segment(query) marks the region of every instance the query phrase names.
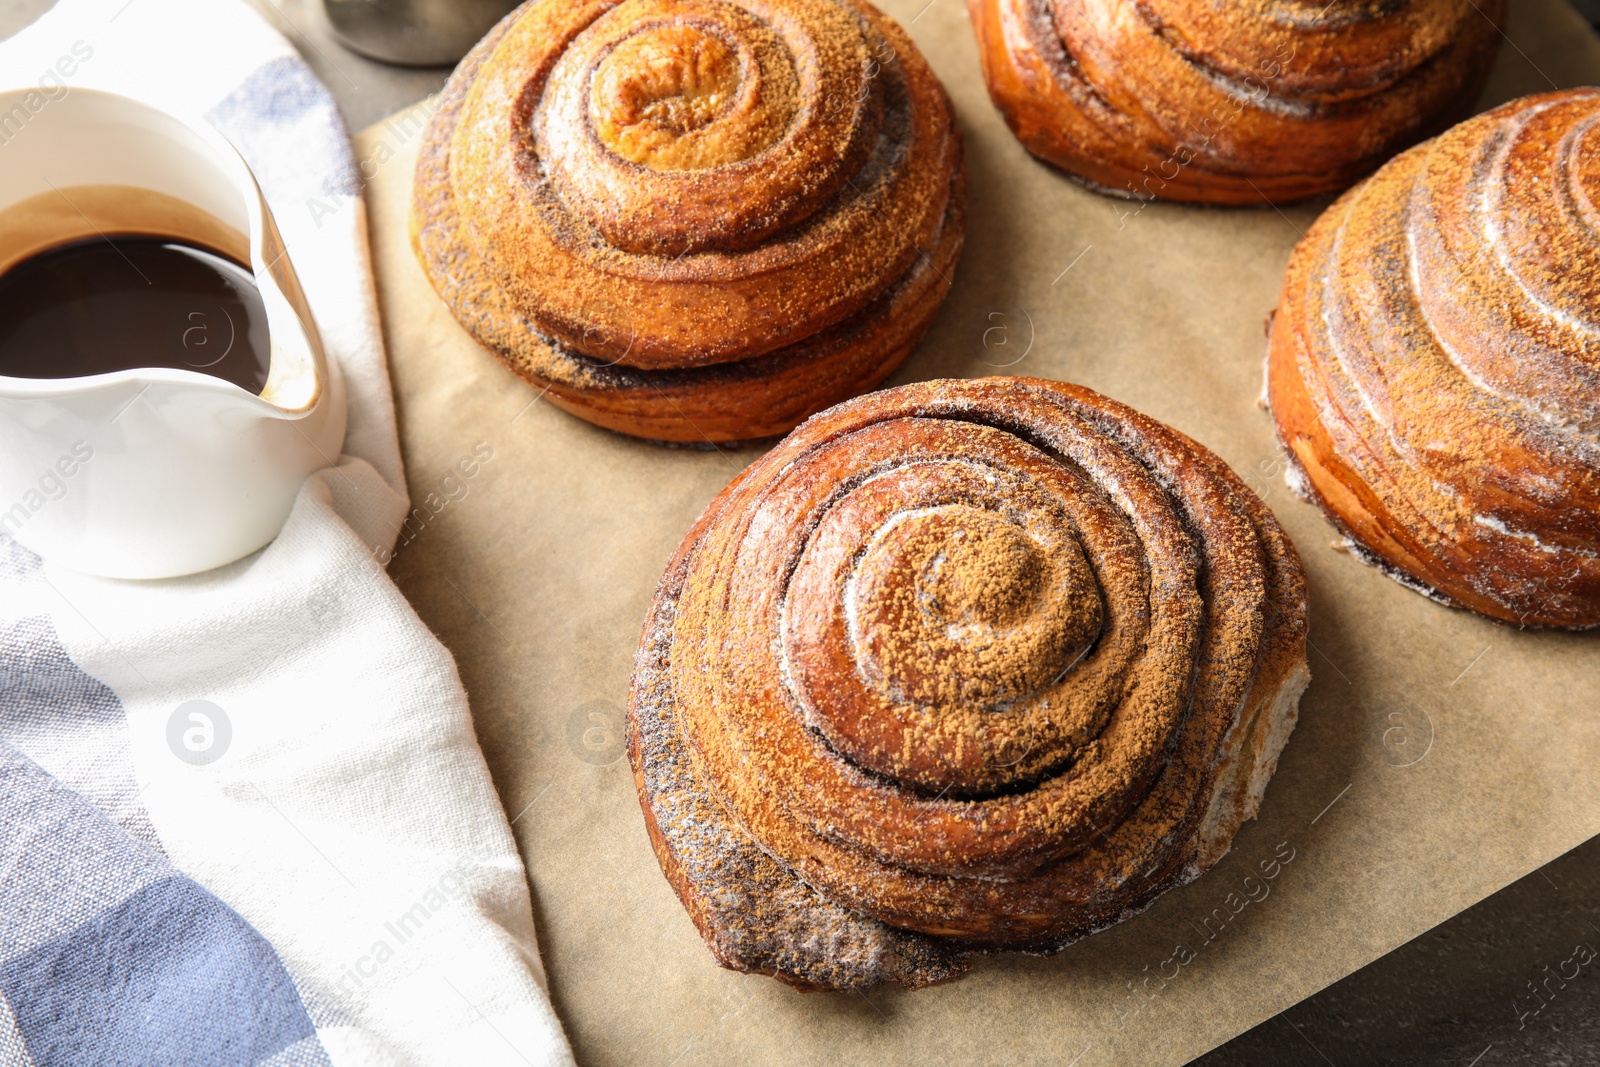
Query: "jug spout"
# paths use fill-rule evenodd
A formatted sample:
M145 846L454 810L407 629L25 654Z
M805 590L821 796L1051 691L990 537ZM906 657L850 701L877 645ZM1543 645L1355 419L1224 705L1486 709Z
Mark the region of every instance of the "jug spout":
M266 206L262 202L258 232L252 232L251 253L252 265L268 322L271 339L271 359L267 381L260 398L289 418L306 414L318 406L333 389L332 366L322 346L321 339L283 240Z

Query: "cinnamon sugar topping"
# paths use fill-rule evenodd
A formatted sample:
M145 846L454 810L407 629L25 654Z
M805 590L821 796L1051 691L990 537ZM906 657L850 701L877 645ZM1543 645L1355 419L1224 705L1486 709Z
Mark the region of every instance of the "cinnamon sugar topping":
M767 970L799 985L921 984L951 974L951 953L975 947L1054 948L1129 913L1214 861L1253 806L1294 704L1277 698L1304 667L1305 604L1298 562L1269 513L1218 459L1157 423L1081 388L1022 378L910 385L839 406L805 424L721 494L686 539L659 592L641 649L632 717L641 796L665 869L726 965ZM734 875L722 859L755 845L762 884L804 886L802 897L762 891L763 903L728 905L756 874ZM729 946L758 917L778 934L755 964ZM710 822L682 818L691 797ZM885 954L843 959L870 941Z

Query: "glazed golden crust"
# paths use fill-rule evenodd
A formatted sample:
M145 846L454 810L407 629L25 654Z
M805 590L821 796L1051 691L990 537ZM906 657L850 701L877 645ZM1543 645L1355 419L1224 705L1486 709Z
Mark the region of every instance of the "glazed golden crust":
M815 416L723 491L684 540L657 593L640 650L630 709L630 745L644 809L663 866L721 962L807 986L856 986L887 979L915 986L958 972L969 949L1057 948L1136 909L1215 862L1254 807L1293 721L1295 699L1304 684L1305 589L1296 554L1270 514L1217 457L1171 429L1083 388L1027 378L932 382L872 394ZM789 894L751 893L751 872Z
M469 332L564 409L621 432L668 441L721 442L782 434L815 410L881 382L907 356L947 293L964 234L965 186L959 136L944 89L901 29L869 5L855 0L529 0L498 27L457 67L426 135L413 194L413 241L431 282Z
M1473 119L1398 158L1329 209L1296 247L1272 329L1267 388L1280 439L1293 455L1303 484L1362 553L1431 595L1517 625L1582 628L1600 623L1600 243L1600 91L1585 89L1524 98Z
M1107 193L1121 196L1228 204L1282 203L1342 189L1398 151L1464 115L1481 87L1500 41L1507 0L1331 0L1250 0L1220 4L1206 0L967 0L990 96L1028 151Z

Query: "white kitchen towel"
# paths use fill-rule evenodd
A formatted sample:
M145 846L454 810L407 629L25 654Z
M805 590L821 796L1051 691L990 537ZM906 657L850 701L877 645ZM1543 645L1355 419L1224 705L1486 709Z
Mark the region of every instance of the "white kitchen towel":
M271 205L329 351L342 367L351 405L348 438L339 464L309 478L279 539L248 559L203 575L157 583L102 580L64 572L0 535L0 1065L564 1064L572 1059L544 986L524 869L479 749L455 665L373 559L387 558L408 508L368 257L364 204L348 134L330 97L289 45L240 0L65 0L0 50L0 82L39 90L6 120L8 136L28 136L31 116L79 86L113 90L188 112L198 107L245 155Z

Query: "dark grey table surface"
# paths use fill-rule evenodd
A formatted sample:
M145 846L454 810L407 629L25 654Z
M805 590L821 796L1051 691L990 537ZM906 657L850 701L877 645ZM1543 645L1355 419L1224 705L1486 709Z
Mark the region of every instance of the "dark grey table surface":
M1368 1067L1431 1064L1465 1067L1528 1064L1544 1067L1600 1067L1600 967L1581 970L1577 978L1565 982L1556 971L1580 943L1600 947L1600 843L1598 836L1344 979L1195 1061L1203 1067L1283 1067L1288 1064ZM345 49L333 39L316 0L248 0L293 42L335 96L351 129L358 130L441 88L449 69L408 69L376 63ZM0 0L0 40L15 34L52 6L56 0ZM1600 0L1572 0L1591 21L1600 24Z

